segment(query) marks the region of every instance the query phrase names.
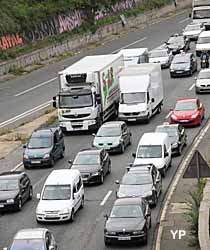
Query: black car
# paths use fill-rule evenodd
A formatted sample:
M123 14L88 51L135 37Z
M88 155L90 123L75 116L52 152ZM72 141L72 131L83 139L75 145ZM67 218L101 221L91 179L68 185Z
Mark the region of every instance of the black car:
M124 244L124 242L137 243L142 243L147 244L148 234L148 229L151 228L151 212L148 204L146 200L142 198L125 198L121 199L117 199L114 204L109 215L105 215L106 219L104 227L104 239L105 245L109 245L115 243L120 243Z
M138 165L133 165L129 168L129 172L125 173L120 183L117 179L116 183L121 185L120 186L118 192L116 193L117 197L117 198L132 197L142 197L146 199L149 203L150 204L156 206L158 201L158 197L159 197L162 191L162 179L160 173L157 169L153 164L147 164L145 165L142 164Z
M82 178L84 183L98 183L103 184L104 180L104 178L106 175L111 173L111 160L108 153L103 149L86 149L81 151L80 151L76 156L73 162L71 161L68 162L72 163L71 169L77 169L81 172Z
M25 150L24 149L23 158L23 164L25 168L27 168L37 166L54 166L56 160L64 157L64 153L65 149L64 139L62 131L59 127L51 127L53 128L39 129L34 131L31 136L27 144L23 146Z
M25 172L17 171L15 172L4 172L0 174L0 212L3 211L16 210L18 211L22 209L22 205L28 200L31 200L33 195L33 190L31 182L29 178Z
M187 143L187 136L185 130L182 125L178 124L165 124L157 126L155 132L164 132L168 134L172 149L172 154L176 154L181 155L182 151L184 147Z
M172 35L166 43L166 44L168 48L172 53L174 55L180 53L181 51L185 51L185 52L189 50L190 48L190 43L189 39L184 37L184 36L177 34L173 34L175 35Z
M197 60L193 53L180 53L182 54L175 55L172 61L170 68L170 75L171 77L180 76L192 76L195 71L196 73L197 69Z

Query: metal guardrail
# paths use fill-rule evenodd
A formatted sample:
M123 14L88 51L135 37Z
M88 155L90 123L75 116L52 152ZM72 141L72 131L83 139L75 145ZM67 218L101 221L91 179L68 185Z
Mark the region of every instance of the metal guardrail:
M208 179L203 192L203 198L200 205L199 212L198 232L198 233L200 249L203 250L209 250L210 248L209 228L209 219L210 201L210 179Z

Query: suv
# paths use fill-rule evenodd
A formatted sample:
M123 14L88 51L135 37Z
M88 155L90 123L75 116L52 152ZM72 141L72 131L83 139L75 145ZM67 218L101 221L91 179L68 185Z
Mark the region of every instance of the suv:
M26 150L24 150L23 157L23 164L25 168L27 168L35 166L54 166L56 160L64 157L64 153L65 149L64 139L62 131L59 127L51 127L53 128L39 129L34 131L31 136L27 144L22 147Z
M29 178L25 172L18 171L16 172L4 172L0 174L0 211L16 210L18 211L22 209L22 205L28 200L31 200L33 195L33 190L31 182Z

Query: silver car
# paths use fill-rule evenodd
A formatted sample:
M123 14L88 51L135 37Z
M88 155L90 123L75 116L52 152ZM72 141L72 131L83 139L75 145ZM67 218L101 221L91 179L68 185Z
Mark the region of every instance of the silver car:
M197 77L195 78L196 80L195 86L195 90L196 94L207 92L209 92L210 94L210 69L202 69L199 73Z
M150 51L149 56L149 63L160 63L162 69L163 68L168 68L170 65L173 57L171 51L170 53L168 49L158 49Z
M202 24L198 23L192 23L188 25L187 25L183 31L183 36L189 39L190 40L197 40L201 32L205 30L205 28Z

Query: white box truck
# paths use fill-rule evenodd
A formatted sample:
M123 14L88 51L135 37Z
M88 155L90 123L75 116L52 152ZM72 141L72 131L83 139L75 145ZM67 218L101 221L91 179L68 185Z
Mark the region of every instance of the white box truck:
M149 55L148 48L133 48L129 49L123 49L118 52L118 53L123 55L124 65L126 67L130 65L134 65L144 63L148 63L149 61Z
M95 130L107 119L114 114L117 116L119 103L119 85L117 76L120 70L123 66L123 55L115 54L113 55L105 55L87 56L58 73L59 81L59 94L55 97L53 97L53 106L58 108L58 116L60 127L64 132L80 130Z
M161 68L160 64L152 63L145 63L147 64L142 64L130 66L124 69L119 73L120 95L119 113L118 116L119 120L130 121L144 121L149 122L150 117L154 114L160 112L163 104L163 85L161 72Z
M190 15L191 18L194 23L201 23L205 25L206 30L209 30L210 28L210 0L193 0L192 3L192 13Z

